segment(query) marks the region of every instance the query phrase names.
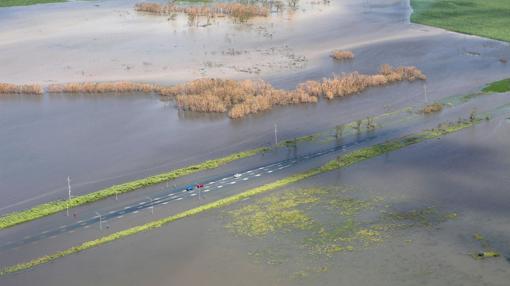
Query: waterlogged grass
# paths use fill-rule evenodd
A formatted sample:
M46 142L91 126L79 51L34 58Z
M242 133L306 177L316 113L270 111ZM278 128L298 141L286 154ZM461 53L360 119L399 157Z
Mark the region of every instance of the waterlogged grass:
M312 220L301 210L297 206L314 204L319 201L318 195L324 192L320 189L314 188L309 189L285 193L279 196L271 196L259 200L256 204L251 204L236 210L230 211L229 215L235 218L227 227L238 234L255 237L262 236L277 230L284 230L298 229L302 230L309 229L312 224Z
M271 150L267 147L263 147L247 151L237 153L224 157L207 161L202 163L178 169L168 172L145 178L109 187L95 192L80 196L75 197L70 200L66 200L54 201L38 205L30 209L10 213L0 217L0 229L4 229L19 224L34 220L46 216L51 215L64 210L68 207L71 208L94 202L113 196L137 190L146 187L158 184L201 171L213 169L237 160L250 157L263 152Z
M268 241L270 245L267 249L263 246L255 251L249 252L256 262L270 264L297 263L299 268L304 268L297 271L292 276L296 278L303 278L313 273L326 272L328 268L327 259L340 252L358 251L382 243L388 239L396 236L398 232L407 229L415 229L434 226L456 217L452 214L440 211L430 207L419 207L404 211L395 209L379 196L364 199L358 198L356 189L341 187L318 187L290 190L258 199L238 208L227 212L230 222L225 226L234 234L260 240ZM316 266L317 261L322 265Z
M67 2L67 0L1 0L0 3L0 7L22 6L25 6L37 4L56 3Z
M318 168L313 168L307 171L299 173L253 189L222 199L158 220L111 234L97 239L85 242L78 246L72 247L65 250L31 260L27 262L9 266L0 270L0 276L32 268L32 267L53 261L59 258L95 247L129 236L161 227L174 221L211 210L220 208L231 205L244 199L248 198L277 189L290 184L298 182L316 175L337 169L347 167L353 164L388 153L422 141L435 138L464 129L473 125L480 121L476 120L445 124L440 128L426 131L372 146L356 150L329 162ZM363 228L358 230L356 235L364 237L366 241L377 241L379 228L375 225L374 228ZM291 213L289 217L298 217L295 220L295 225L306 225L306 220L295 213ZM330 251L334 252L344 250L334 246ZM263 152L258 149L251 152ZM342 227L348 229L348 225ZM196 167L192 170L196 171Z
M485 87L482 91L486 93L501 93L510 92L510 78L508 79L506 79L498 81L491 83Z
M486 37L510 42L510 16L510 6L508 0L415 0L411 0L411 4L413 8L414 12L411 17L412 21L418 23L442 28L458 32Z

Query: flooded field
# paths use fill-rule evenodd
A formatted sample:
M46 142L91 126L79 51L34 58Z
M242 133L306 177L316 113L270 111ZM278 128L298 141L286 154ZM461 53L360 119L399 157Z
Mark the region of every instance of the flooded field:
M510 100L506 82L500 82L493 93L481 91L485 84L510 77L510 44L409 23L411 11L408 0L307 0L271 1L271 6L257 6L257 16L244 18L225 8L231 0L206 4L215 12L200 16L181 9L202 5L191 1L161 8L168 1L144 1L147 10L135 10L136 0L108 0L100 1L75 1L23 7L0 8L0 83L33 84L37 95L0 93L0 215L71 196L66 179L70 176L73 196L90 193L103 188L258 147L271 147L251 157L165 182L159 181L136 188L94 203L84 202L66 215L56 211L18 221L0 232L0 282L1 286L34 285L296 285L475 285L508 286L510 259L510 231L508 205L510 198ZM187 112L172 96L159 96L154 88L147 92L91 94L51 92L51 83L130 81L166 86L206 78L264 80L277 89L300 91L298 84L355 72L376 76L359 91L336 96L317 95L306 103L277 107L257 113L233 119L226 113ZM379 143L432 129L438 132L455 124L470 128L438 138L431 137L392 149L378 144L381 156L360 154L354 165L317 175L313 169ZM97 240L239 195L238 199L128 234L11 271L4 268ZM244 192L312 170L313 176L295 183L244 197ZM408 67L419 75L390 81L380 66ZM344 51L346 59L332 59L333 51ZM240 103L227 97L229 108ZM271 89L267 97L282 95ZM206 88L201 96L214 97ZM410 142L427 136L401 139Z
M243 24L219 19L207 27L190 27L184 19L169 20L165 17L137 13L132 9L136 1L74 2L27 7L14 7L0 10L0 26L11 27L0 31L0 77L2 81L50 83L76 81L134 80L162 83L174 83L201 77L244 78L263 78L277 87L291 89L301 82L347 72L375 73L381 64L415 65L428 76L427 83L403 83L371 90L353 98L320 102L316 104L277 108L269 112L234 121L221 114L207 115L178 111L172 102L162 102L155 96L140 95L124 96L91 96L45 95L40 98L1 96L0 101L0 187L1 193L0 214L65 196L66 178L71 176L76 194L91 192L103 187L246 149L270 144L273 140L274 124L278 125L280 138L291 138L308 134L344 123L404 107L417 105L454 95L461 95L479 90L485 83L502 78L510 72L510 67L498 60L510 55L508 44L474 37L460 35L409 23L407 1L373 1L363 2L346 0L317 5L303 0L294 14L274 15L265 19L253 19ZM352 49L356 56L354 60L343 63L334 62L329 55L335 49ZM204 138L209 146L203 148Z
M25 285L36 278L40 285L88 285L92 284L125 285L153 284L158 285L186 284L231 285L338 285L339 281L349 284L405 285L506 285L510 255L507 203L509 199L507 170L510 166L508 144L510 129L510 121L504 117L439 139L423 143L338 171L330 172L274 192L244 201L229 207L176 222L164 228L132 237L20 273L2 278L2 285ZM499 257L480 257L480 253L496 252Z

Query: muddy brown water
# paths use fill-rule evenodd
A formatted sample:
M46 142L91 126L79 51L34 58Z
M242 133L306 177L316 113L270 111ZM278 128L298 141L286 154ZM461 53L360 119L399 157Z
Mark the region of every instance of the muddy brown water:
M293 49L292 53L305 55L310 60L306 66L293 70L273 70L259 74L277 87L290 88L303 81L355 70L366 73L375 73L382 62L397 65L416 65L428 76L426 97L422 83L404 83L385 88L370 90L356 97L311 105L277 108L269 112L233 122L222 115L205 115L178 112L172 103L161 102L155 96L45 96L39 99L27 97L0 97L0 190L1 194L0 213L21 209L44 201L65 197L66 177L71 176L75 194L87 193L103 187L242 150L272 143L274 123L278 124L280 138L291 138L396 108L423 103L454 94L463 94L478 90L484 83L507 76L510 68L497 60L510 54L508 44L441 31L436 29L407 23L408 6L402 1L371 1L370 9L356 1L339 1L321 9L321 21L312 21L317 14L299 14L284 26L267 23L274 32L273 38L258 38L254 49L268 49L287 45ZM44 6L2 9L2 26L11 26L4 39L13 31L32 33L31 21L36 21L51 31L56 28L46 20L53 17L67 22L66 13L73 14L78 7L85 8L80 12L87 17L96 16L103 20L116 21L113 30L135 21L142 31L151 28L163 35L173 35L185 45L201 46L194 41L203 36L221 39L221 47L205 45L208 53L192 54L200 62L217 58L211 52L229 48L242 49L251 45L252 38L242 36L246 31L229 22L232 33L220 30L182 28L182 34L153 27L165 19L132 15L121 20L109 20L112 10L131 10L132 2L106 1L96 7L94 2L77 2ZM112 42L109 32L91 28L86 35L99 37L107 43L83 46L79 43L85 39L63 32L52 38L34 38L29 41L43 46L24 44L23 58L14 55L20 48L22 37L0 45L3 65L0 69L2 80L18 82L22 74L13 70L19 65L24 66L25 81L52 82L69 73L53 72L46 62L38 64L39 69L27 68L20 61L35 56L41 60L50 59L44 52L60 50L61 61L83 65L97 55L103 63L118 57L127 60L146 48L131 42ZM327 57L332 48L352 48L356 54L355 61L339 64ZM168 82L151 70L137 71L133 79ZM115 56L104 51L95 56L91 49L100 51L104 45L133 47L115 51ZM156 48L160 39L152 34L144 36ZM37 13L37 18L21 20L21 13ZM188 58L178 56L184 53L178 49L172 52L172 60ZM160 58L164 50L153 49L148 55ZM130 79L132 74L121 72L114 79ZM213 69L205 76L219 76L223 71ZM178 68L173 68L165 74L166 79L173 77ZM272 59L254 52L252 59ZM225 40L225 35L238 35L235 41ZM122 37L143 37L139 34L122 34ZM237 57L217 60L240 62ZM94 76L67 80L94 80ZM68 44L61 46L54 45L65 40ZM97 80L108 80L97 73ZM151 62L146 56L136 57ZM202 65L190 64L198 70ZM188 79L196 78L198 74L192 74ZM114 72L105 65L104 70ZM242 73L232 77L246 76Z
M382 197L392 208L403 210L430 207L457 214L455 218L433 226L405 230L379 244L349 252L339 252L324 260L306 260L306 255L292 247L277 250L291 258L275 264L269 264L264 260L253 256L253 251L265 251L271 257L270 250L296 233L284 233L279 242L269 239L237 236L225 229L228 218L222 209L182 220L163 228L118 241L114 243L64 258L28 271L1 278L2 285L26 285L38 280L38 285L88 285L93 284L116 285L314 285L337 285L343 283L350 285L507 285L510 264L507 260L510 255L508 217L508 203L510 196L508 185L510 122L503 117L448 136L418 144L378 158L357 164L347 169L327 173L286 188L291 189L314 186L349 186L354 188L357 197ZM484 260L475 260L469 254L483 250L479 242L472 237L477 233L481 234L493 249L501 253L502 257ZM297 278L293 274L299 269L322 269ZM249 199L239 204L251 204Z

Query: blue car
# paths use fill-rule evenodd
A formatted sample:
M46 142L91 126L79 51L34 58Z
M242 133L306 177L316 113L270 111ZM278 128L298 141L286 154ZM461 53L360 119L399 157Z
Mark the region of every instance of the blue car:
M194 187L193 185L190 185L186 186L185 190L187 191L191 191L195 188Z

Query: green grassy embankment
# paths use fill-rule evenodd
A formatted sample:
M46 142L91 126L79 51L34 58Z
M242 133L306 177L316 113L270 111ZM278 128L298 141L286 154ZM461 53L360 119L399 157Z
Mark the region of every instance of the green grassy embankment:
M168 172L129 182L112 186L92 193L75 197L70 200L66 200L52 201L47 203L41 204L29 209L10 213L0 217L0 229L4 229L19 224L34 220L46 216L51 215L64 210L68 207L71 208L90 203L113 196L137 190L149 186L158 184L205 170L213 169L237 160L250 157L271 149L264 147L255 149L232 154L228 156L216 159L206 161L202 163L174 170Z
M4 7L21 6L25 6L37 4L56 3L67 2L67 0L1 0L0 3L0 7Z
M482 91L486 93L501 93L510 92L510 78L508 79L506 79L498 81L491 83L485 87ZM510 1L509 4L510 6Z
M80 245L60 251L25 262L3 268L0 272L0 276L32 268L36 266L50 262L62 257L79 252L139 233L159 228L174 221L201 213L233 204L247 198L255 196L308 178L323 173L338 169L344 168L363 161L404 148L404 147L422 142L426 140L437 138L447 134L456 132L476 124L479 120L472 121L463 121L455 123L442 124L440 128L425 131L372 146L363 148L338 157L335 159L318 168L314 168L304 172L296 174L262 186L257 187L235 195L222 199L158 220L124 230L93 240L85 242Z
M413 11L411 18L412 22L438 27L457 32L485 37L510 42L510 16L510 2L507 0L411 0Z

